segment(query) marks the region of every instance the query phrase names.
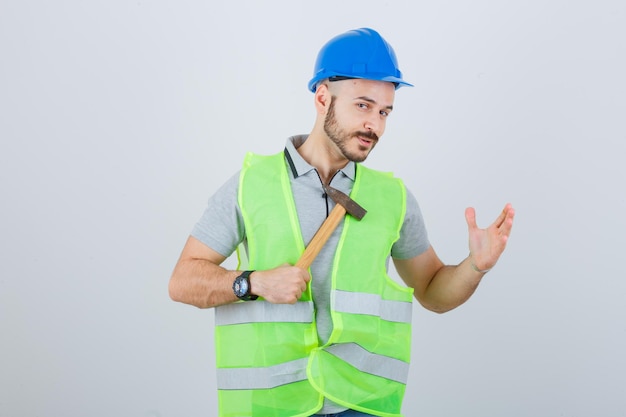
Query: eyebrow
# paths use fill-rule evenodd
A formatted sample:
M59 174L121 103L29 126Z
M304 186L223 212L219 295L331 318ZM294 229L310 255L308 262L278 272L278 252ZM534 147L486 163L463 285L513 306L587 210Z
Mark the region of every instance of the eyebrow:
M367 96L362 96L354 98L354 100L362 100L368 102L372 104L377 104L377 102L373 99ZM392 111L393 109L393 105L389 105L385 107L387 110Z

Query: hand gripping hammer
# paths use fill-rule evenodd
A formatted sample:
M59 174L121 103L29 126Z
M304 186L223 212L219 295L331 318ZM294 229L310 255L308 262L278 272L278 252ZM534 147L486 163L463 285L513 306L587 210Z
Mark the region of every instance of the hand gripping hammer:
M295 265L304 269L308 269L313 261L347 212L358 220L360 220L366 215L367 211L348 196L342 192L332 187L324 185L324 189L326 193L336 204L332 211L320 227Z

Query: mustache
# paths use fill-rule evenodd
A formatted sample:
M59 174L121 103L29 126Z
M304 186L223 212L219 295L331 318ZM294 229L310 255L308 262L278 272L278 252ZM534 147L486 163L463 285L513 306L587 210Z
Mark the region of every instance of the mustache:
M359 136L363 137L377 141L379 140L379 138L377 134L371 131L366 131L368 132L357 132L356 131L355 136Z

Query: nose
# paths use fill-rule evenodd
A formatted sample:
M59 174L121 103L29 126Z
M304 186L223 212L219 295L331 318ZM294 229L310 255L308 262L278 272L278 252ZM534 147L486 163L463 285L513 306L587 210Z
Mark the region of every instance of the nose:
M374 115L369 115L366 119L364 123L364 128L367 130L377 134L378 136L382 135L384 128L384 124L385 122L381 115L377 114L372 114Z

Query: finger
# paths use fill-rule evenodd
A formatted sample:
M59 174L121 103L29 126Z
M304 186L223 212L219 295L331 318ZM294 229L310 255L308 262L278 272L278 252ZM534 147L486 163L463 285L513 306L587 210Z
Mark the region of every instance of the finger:
M467 207L465 211L465 216L467 224L469 229L477 229L475 210L473 207Z
M504 220L502 224L501 230L505 235L509 235L512 228L514 218L515 214L515 210L511 207L509 206L506 214L506 218Z
M493 224L495 227L500 228L504 223L507 217L512 209L510 205L511 204L507 204L502 211L498 217L494 222Z

